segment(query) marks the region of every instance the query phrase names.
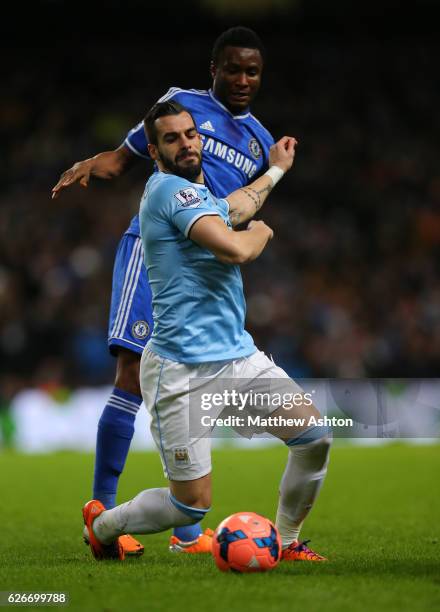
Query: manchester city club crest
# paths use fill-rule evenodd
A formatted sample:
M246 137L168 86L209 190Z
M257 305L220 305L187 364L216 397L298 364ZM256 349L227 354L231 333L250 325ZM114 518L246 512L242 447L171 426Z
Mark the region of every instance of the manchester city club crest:
M150 331L149 324L145 321L139 320L134 323L132 327L132 332L133 336L139 339L143 339L147 337Z
M191 465L191 460L189 455L189 451L187 447L177 447L173 449L174 455L174 462L176 466L186 466Z
M248 146L251 154L254 158L255 159L259 159L262 153L262 150L260 145L256 139L252 138L249 142Z

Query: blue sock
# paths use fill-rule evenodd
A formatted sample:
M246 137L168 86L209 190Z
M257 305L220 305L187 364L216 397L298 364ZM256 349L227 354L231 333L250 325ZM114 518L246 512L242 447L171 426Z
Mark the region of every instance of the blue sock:
M93 498L101 501L108 510L116 506L116 494L119 478L124 466L134 432L134 424L137 412L142 401L141 397L119 389L115 387L112 392L101 416L98 426L93 493Z
M173 533L176 537L185 542L189 542L197 539L202 532L201 528L200 523L195 524L187 526L177 527L174 529Z

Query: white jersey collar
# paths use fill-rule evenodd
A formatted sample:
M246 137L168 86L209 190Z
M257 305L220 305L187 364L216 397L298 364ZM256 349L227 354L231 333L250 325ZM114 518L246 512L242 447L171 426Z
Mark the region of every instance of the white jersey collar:
M212 89L209 89L208 92L212 100L225 111L235 120L236 119L243 119L248 118L251 114L249 110L246 114L240 115L235 115L220 102L215 96Z

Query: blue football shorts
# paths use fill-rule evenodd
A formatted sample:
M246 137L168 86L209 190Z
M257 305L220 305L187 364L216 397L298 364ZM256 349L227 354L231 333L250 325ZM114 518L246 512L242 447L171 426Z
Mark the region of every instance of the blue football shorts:
M144 348L151 335L153 329L152 296L146 269L143 262L143 250L141 237L131 234L124 234L119 244L114 264L108 338L108 345L111 354L116 355L119 346L137 353L142 354Z

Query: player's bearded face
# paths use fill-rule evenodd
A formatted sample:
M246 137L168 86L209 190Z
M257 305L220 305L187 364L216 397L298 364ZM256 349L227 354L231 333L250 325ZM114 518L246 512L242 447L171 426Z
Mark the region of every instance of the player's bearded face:
M191 181L193 181L200 175L202 166L201 153L193 148L183 148L172 155L161 147L158 147L159 158L165 168L171 173Z
M191 181L195 181L201 173L201 140L193 120L188 112L182 112L178 114L166 116L157 119L158 137L158 141L153 150L164 170Z

